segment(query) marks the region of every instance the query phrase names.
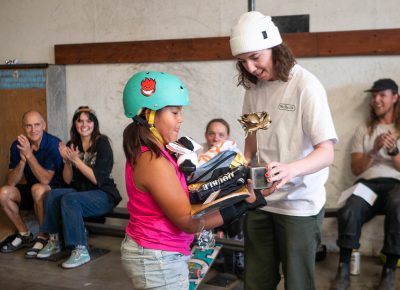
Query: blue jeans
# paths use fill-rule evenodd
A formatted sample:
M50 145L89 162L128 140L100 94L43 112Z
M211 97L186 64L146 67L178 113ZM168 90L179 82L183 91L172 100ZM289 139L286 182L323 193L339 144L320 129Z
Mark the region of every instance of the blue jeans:
M106 192L99 190L83 191L79 192L72 188L58 188L50 191L48 194L44 203L44 208L45 216L43 224L40 229L40 231L51 234L60 233L63 228L65 247L71 247L81 245L87 246L87 239L85 231L84 217L101 216L112 210L114 203L111 197Z
M174 252L144 248L137 244L133 239L128 236L126 236L121 245L121 258L123 266L133 285L133 289L172 290L185 290L189 289L189 278L188 261L191 256L186 256L178 252Z

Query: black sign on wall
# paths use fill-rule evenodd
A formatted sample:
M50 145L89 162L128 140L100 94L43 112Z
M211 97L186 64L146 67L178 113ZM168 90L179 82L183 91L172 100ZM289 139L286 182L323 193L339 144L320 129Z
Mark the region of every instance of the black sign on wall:
M280 33L290 33L305 32L309 32L309 16L308 14L306 15L299 15L277 16L273 16L272 19L273 21L279 29Z

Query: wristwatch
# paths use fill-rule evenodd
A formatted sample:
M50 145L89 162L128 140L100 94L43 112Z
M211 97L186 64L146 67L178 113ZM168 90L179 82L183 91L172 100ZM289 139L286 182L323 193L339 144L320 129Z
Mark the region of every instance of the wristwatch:
M390 156L397 156L399 154L399 150L397 146L393 148L389 151L386 153Z

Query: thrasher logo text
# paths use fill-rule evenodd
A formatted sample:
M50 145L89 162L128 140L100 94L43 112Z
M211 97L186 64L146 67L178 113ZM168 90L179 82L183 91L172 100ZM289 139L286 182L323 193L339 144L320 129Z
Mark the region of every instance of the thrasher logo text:
M202 190L207 190L216 186L218 186L221 184L230 180L235 176L234 172L229 172L221 176L217 179L204 184L201 187Z

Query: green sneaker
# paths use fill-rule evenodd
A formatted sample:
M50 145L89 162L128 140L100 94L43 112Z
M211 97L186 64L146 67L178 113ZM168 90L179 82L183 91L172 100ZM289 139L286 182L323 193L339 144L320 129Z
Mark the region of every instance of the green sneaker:
M62 267L65 268L70 269L75 268L87 263L91 260L89 253L86 247L84 246L78 245L72 252L70 257L69 258L69 259L62 263Z
M40 250L36 256L36 257L40 259L47 258L54 254L61 252L60 240L49 239L47 245L41 250Z

